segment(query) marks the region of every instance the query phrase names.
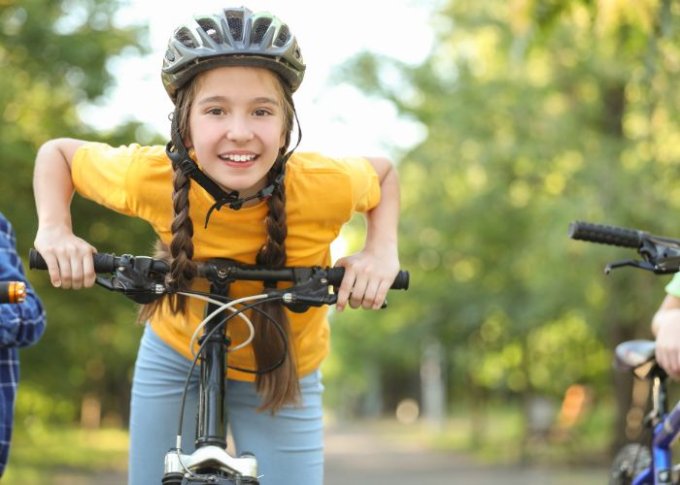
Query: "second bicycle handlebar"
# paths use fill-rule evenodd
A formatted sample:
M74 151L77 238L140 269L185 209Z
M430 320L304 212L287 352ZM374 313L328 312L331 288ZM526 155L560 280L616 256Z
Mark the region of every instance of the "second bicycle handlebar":
M639 248L648 234L643 231L607 225L577 221L570 224L569 229L569 237L573 239L587 241L602 244L612 245L624 247Z
M661 274L672 274L680 271L680 239L657 236L641 230L577 221L571 223L569 227L569 238L601 244L632 248L642 257L642 261L626 260L608 264L605 270L606 274L613 269L624 266L631 266Z

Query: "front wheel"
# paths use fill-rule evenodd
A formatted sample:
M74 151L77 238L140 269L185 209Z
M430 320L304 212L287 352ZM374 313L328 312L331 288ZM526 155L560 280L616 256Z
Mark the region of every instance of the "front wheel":
M651 455L649 449L638 443L631 443L622 447L614 458L610 471L609 485L631 485L634 478L651 465Z

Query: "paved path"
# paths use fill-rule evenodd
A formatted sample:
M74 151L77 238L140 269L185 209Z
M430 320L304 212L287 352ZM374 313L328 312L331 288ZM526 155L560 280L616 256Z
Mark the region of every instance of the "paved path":
M367 484L376 485L448 485L457 484L496 485L500 483L507 485L525 485L529 484L544 485L601 485L607 483L607 471L602 469L586 470L565 470L531 469L515 467L486 466L476 463L468 457L449 453L427 451L412 445L407 445L400 441L384 439L357 429L343 432L337 431L328 432L327 440L326 476L325 485Z
M354 426L346 430L329 429L326 438L326 472L325 485L448 485L457 484L496 485L500 483L507 485L601 485L607 483L607 472L600 469L555 470L542 468L534 469L482 465L464 455L428 451L400 440L393 440L371 432L371 428ZM109 475L95 477L70 474L65 474L54 478L50 485L125 485L126 477L122 474Z

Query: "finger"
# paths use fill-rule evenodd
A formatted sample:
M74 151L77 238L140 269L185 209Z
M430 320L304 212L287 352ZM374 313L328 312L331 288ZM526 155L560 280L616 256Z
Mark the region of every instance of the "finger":
M44 251L39 254L41 254L47 266L48 272L50 279L51 284L55 287L61 287L62 283L60 270L58 261L55 255L51 252L47 251Z
M84 287L90 287L94 285L96 278L96 274L94 269L94 265L93 254L89 254L83 261L83 267Z
M70 289L72 286L72 276L70 258L68 255L58 257L58 262L61 281L61 287L65 289Z
M83 284L83 261L81 257L77 254L73 254L69 261L71 269L71 289L78 289L82 288Z
M349 299L350 307L355 308L359 308L362 304L367 288L369 281L366 275L361 274L356 277Z
M341 312L346 306L354 284L355 279L355 275L353 271L349 268L345 266L345 273L342 282L338 288L337 293L336 309Z
M388 281L382 281L379 286L375 297L372 309L376 310L381 309L386 299L388 291L391 285Z
M367 285L366 288L361 305L365 309L371 309L374 307L377 296L378 289L380 285L380 280L370 280Z

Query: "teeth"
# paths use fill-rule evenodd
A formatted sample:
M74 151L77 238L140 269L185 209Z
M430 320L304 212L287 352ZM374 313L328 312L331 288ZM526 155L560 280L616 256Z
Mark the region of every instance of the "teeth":
M233 155L227 155L221 156L221 158L232 161L237 162L245 162L253 160L255 157L255 155L241 155L235 154Z

